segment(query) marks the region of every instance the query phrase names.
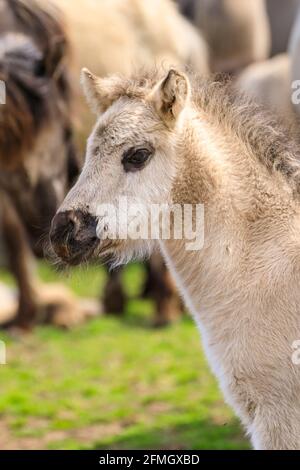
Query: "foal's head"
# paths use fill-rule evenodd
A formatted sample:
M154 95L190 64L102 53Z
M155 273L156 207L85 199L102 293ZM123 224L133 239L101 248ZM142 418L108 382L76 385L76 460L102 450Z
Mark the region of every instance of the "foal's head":
M171 191L176 169L176 157L174 149L184 110L189 99L190 89L189 81L185 75L172 68L163 78L151 77L135 80L126 80L116 76L106 79L100 79L84 68L82 75L82 82L87 101L97 116L97 121L87 144L86 160L81 174L77 183L69 193L53 221L51 233L51 241L56 254L67 263L75 264L92 256L104 256L113 254L117 257L129 258L144 251L151 243L120 235L120 229L116 234L116 217L119 229L124 223L124 204L142 203L144 207L155 204L167 204L171 202ZM139 212L141 218L146 216L142 208ZM113 208L118 208L117 216ZM125 222L130 224L130 217Z

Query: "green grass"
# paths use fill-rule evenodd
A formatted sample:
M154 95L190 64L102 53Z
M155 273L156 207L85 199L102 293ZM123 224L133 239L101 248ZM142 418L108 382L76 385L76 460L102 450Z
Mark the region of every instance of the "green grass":
M7 343L7 365L0 367L0 448L98 449L105 448L118 449L243 449L248 447L242 431L229 408L225 405L216 383L209 370L200 345L199 335L193 322L187 317L165 329L152 329L150 325L153 308L150 302L131 300L128 305L125 319L118 319L107 315L68 332L48 327L39 327L33 333L17 338L0 333L0 338ZM46 264L40 264L39 269L40 277L46 281L63 281L79 295L98 296L104 284L105 272L99 267L73 271L72 276L58 275ZM140 289L145 274L140 266L134 265L128 268L124 276L124 283L129 294L133 297ZM11 283L11 278L1 270L0 279Z

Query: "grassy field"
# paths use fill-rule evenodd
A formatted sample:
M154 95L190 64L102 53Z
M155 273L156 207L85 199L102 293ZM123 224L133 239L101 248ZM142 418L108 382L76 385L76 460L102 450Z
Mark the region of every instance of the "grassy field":
M128 304L125 319L119 319L109 316L101 317L81 327L68 332L48 327L37 328L33 333L17 338L0 333L0 338L7 343L8 364L0 367L0 448L38 449L153 449L243 449L248 447L241 428L226 405L209 370L201 348L198 332L190 319L186 317L168 328L151 329L151 318L153 307L150 302L131 300ZM101 268L92 267L85 271L75 270L71 277L59 276L46 265L40 264L40 276L47 281L62 280L79 295L98 296L104 283L105 273ZM124 284L132 298L139 291L143 278L143 269L137 265L128 268L124 276ZM0 279L12 282L8 274L0 270Z

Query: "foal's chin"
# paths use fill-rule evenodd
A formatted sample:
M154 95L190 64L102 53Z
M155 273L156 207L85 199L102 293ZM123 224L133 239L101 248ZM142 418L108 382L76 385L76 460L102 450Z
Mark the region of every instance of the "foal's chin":
M95 252L97 248L98 243L88 244L90 245L80 247L75 250L67 245L55 246L51 245L51 251L48 250L48 255L55 263L57 265L63 269L64 268L79 266L88 262L92 262L94 258L96 258Z
M108 264L113 264L114 260L114 255L118 252L118 248L119 248L117 243L112 246L112 243L98 241L97 243L91 244L87 246L83 246L75 251L68 249L68 247L62 247L58 252L56 251L57 262L63 267L73 267L89 263Z
M135 243L126 242L117 239L111 240L105 239L107 240L99 240L93 244L82 246L76 250L72 249L66 245L60 246L59 249L53 247L53 251L55 252L56 264L60 265L62 268L66 268L94 262L98 264L105 264L112 268L126 264L131 261L143 260L151 255L152 250L148 244L133 242Z

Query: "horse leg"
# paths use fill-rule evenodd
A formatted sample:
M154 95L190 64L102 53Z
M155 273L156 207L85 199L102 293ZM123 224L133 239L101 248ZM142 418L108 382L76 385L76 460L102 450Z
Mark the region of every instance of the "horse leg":
M7 250L9 266L17 282L19 291L19 305L17 315L13 323L18 326L25 329L30 328L36 320L37 312L37 304L35 290L34 262L32 253L27 240L25 231L16 211L8 196L1 192L2 221L2 225L4 241Z
M155 303L156 310L155 312L154 325L158 327L166 325L179 317L183 311L183 306L178 294L172 278L160 254L155 253L146 265L147 273L147 279L144 291L144 295L153 299Z
M108 313L120 315L124 314L125 310L126 300L126 295L123 288L122 283L122 269L118 268L109 273L109 276L104 290L103 309L105 313Z

